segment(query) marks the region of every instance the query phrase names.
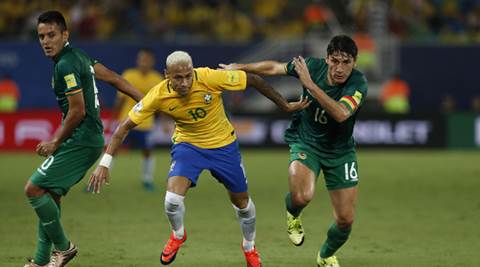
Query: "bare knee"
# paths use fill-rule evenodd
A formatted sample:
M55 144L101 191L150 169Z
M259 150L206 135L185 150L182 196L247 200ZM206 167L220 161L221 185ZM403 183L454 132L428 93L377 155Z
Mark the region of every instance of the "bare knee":
M292 192L291 195L293 205L297 207L303 207L307 206L312 199L313 197L313 192L302 191L300 192Z
M33 184L29 181L28 181L24 188L25 195L30 198L31 197L39 197L45 194L46 192L46 190Z
M353 216L347 215L341 215L336 218L336 222L337 226L341 229L345 229L350 228L353 224L354 220Z
M232 204L236 206L237 208L242 209L246 208L249 202L249 200L250 198L248 193L246 192L237 193L231 192L229 190L229 196Z

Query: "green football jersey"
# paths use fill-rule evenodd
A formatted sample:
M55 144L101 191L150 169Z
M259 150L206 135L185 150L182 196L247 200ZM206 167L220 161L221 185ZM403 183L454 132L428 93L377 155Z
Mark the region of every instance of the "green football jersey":
M327 81L328 67L324 59L310 58L306 58L306 63L313 81L329 96L333 99L343 103L346 107L354 112L348 119L340 123L336 122L322 107L309 92L306 88L303 88L303 98L307 97L312 100L311 105L307 108L293 114L293 119L285 133L285 142L290 143L300 141L308 145L318 154L322 157L333 159L355 151L355 143L353 137L353 131L356 118L359 108L363 103L366 96L368 88L365 76L359 71L354 69L349 77L344 84L336 86L330 86ZM293 62L287 63L287 74L299 78L294 68Z
M86 53L81 50L72 47L67 43L60 53L55 59L54 72L52 79L52 86L58 103L62 112L62 124L67 114L69 107L67 96L76 94L82 92L83 94L86 115L80 124L74 131L71 136L63 141L71 144L95 147L99 147L104 145L103 132L103 126L100 117L100 110L98 96L98 91L95 82L93 65L98 63L89 57Z

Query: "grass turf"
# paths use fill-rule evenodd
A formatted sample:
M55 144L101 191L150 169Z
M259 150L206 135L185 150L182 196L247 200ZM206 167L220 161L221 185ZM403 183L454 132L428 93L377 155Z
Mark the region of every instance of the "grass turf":
M342 267L451 266L480 266L480 231L478 225L480 221L480 154L476 151L378 150L361 150L358 154L360 176L359 197L356 220L350 240L337 253ZM156 154L156 191L152 193L142 190L140 181L141 155L135 152L120 154L115 160L111 183L100 195L85 193L84 189L88 176L73 188L62 204L62 220L68 237L78 245L80 253L68 266L160 266L159 255L169 234L169 226L163 211L165 179L169 166L169 155L167 150L158 150ZM300 247L291 246L286 235L284 203L284 195L287 189L287 175L288 153L286 149L278 150L243 150L243 157L249 181L250 191L257 208L257 245L265 266L315 266L315 258L332 218L328 196L321 178L317 184L316 196L304 212L303 219L306 232L306 242ZM186 225L188 240L171 266L245 266L240 246L241 238L240 230L226 192L208 173L204 172L197 187L191 190L186 199ZM0 158L1 176L0 197L0 266L23 266L25 258L33 255L35 244L36 218L23 193L23 184L43 159L32 154L18 153L1 153Z

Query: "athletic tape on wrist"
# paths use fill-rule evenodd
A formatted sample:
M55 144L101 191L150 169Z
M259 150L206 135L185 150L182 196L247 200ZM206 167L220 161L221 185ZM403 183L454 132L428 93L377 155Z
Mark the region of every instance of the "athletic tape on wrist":
M112 162L113 158L112 155L105 153L102 158L99 164L99 166L103 166L109 169L110 169Z

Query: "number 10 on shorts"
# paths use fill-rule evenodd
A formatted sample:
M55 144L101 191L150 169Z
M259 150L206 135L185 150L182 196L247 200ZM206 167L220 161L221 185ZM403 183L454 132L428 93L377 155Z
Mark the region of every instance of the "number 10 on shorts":
M357 172L355 164L357 162L352 162L349 164L350 163L345 163L344 167L345 169L345 180L349 181L350 180L354 181L358 180L358 172Z

